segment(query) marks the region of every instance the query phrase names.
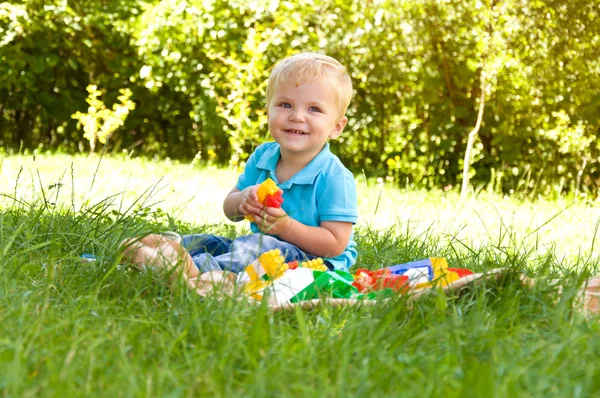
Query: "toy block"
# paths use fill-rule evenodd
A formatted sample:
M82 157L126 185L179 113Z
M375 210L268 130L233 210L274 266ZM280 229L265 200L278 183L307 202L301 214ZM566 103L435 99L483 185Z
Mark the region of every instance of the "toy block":
M288 270L279 278L266 286L263 292L263 299L267 299L269 304L278 305L289 302L291 298L297 295L301 291L313 283L314 283L314 278L313 271L307 268L298 268L294 270Z
M357 278L352 284L361 292L375 291L390 288L395 292L404 292L408 289L409 277L405 275L393 275L389 269L384 268L374 271L359 269L356 273Z
M276 249L262 254L258 259L261 265L265 272L261 277L263 279L269 279L273 280L282 275L288 268L287 264L283 262L285 261L279 249Z
M404 293L408 290L409 286L409 280L408 276L402 275L393 275L389 276L385 276L380 279L378 285L382 290L386 289L390 289L396 293Z
M335 272L329 271L314 271L314 277L315 281L300 292L290 299L290 302L296 302L304 300L309 300L317 297L321 294L326 294L335 298L348 298L359 292L356 287L352 286L350 282Z
M351 283L352 282L355 280L355 277L351 274L347 272L339 270L335 270L334 272L346 280Z
M258 201L264 205L270 207L274 207L279 208L283 202L282 193L273 179L268 178L260 184L257 190ZM250 214L245 215L245 219L254 222L254 217Z
M267 178L266 180L261 183L257 191L258 199L261 203L265 200L268 195L273 195L279 191L279 189L276 184L275 181L270 178Z
M319 271L327 271L328 269L324 262L322 258L317 258L309 261L303 262L299 265L302 267L308 268Z
M263 280L254 280L256 281L251 281L244 286L244 292L248 294L253 298L257 300L262 300L262 293L265 287L267 286L268 282Z
M457 273L448 271L448 266L447 262L445 258L430 258L431 265L434 273L433 277L429 281L414 283L414 287L421 288L431 286L446 286L451 283L459 279L460 277ZM411 280L411 286L413 286L413 282Z
M310 270L313 272L314 282L307 286L290 299L290 302L295 302L317 298L320 292L324 291L329 284L330 278L324 276L325 272L315 271Z
M419 275L424 273L428 275L429 281L433 279L434 275L431 258L427 258L429 259L425 259L403 264L394 265L386 268L389 269L392 274L396 274L401 275L405 274L408 270L413 269L420 269Z
M473 272L467 269L459 268L449 268L451 267L447 268L447 271L456 273L460 278L464 277L465 276L472 275L473 273Z
M357 273L357 277L352 283L352 285L356 287L359 292L362 293L368 290L370 286L374 284L373 278L371 278L367 273L359 272L361 273Z
M278 248L262 254L254 261L245 268L245 271L239 274L236 280L237 283L246 283L251 281L275 279L282 275L287 268L287 264L284 263L285 260Z
M268 207L279 208L283 202L282 194L283 194L281 190L280 190L275 193L275 194L266 196L263 202L264 205Z
M429 283L431 281L430 276L429 269L422 267L418 267L416 268L412 268L406 271L403 275L408 277L410 287L418 286Z
M353 294L359 293L358 292L357 288L349 281L335 271L327 271L322 273L322 277L327 276L329 279L329 286L325 286L326 290L331 290L331 295L335 298L349 298ZM322 271L315 271L315 279L317 275Z
M420 260L411 263L395 265L387 268L394 274L403 275L408 276L410 287L420 288L432 285L440 286L444 286L460 278L464 271L460 271L462 274L448 270L448 265L445 258L432 258Z

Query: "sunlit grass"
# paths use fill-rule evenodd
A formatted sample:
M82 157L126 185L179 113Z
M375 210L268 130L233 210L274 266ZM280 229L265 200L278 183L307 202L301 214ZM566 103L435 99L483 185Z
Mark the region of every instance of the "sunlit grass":
M193 167L181 164L104 158L96 174L98 158L56 156L4 157L1 168L0 243L0 395L5 396L344 396L406 396L410 397L519 396L597 396L600 392L600 323L586 319L573 310L582 272L598 272L598 255L592 250L599 212L592 206L554 202L520 203L510 199L488 197L460 203L455 193L407 191L361 180L359 184L361 221L357 233L361 265L375 267L431 256L446 256L452 264L482 271L501 266L539 278L536 288L524 289L513 276L477 287L455 298L435 291L423 300L410 304L404 296L375 306L337 309L325 305L315 310L272 313L267 308L233 300L201 299L182 286L168 288L153 273L144 274L119 266L118 245L123 237L164 229L235 235L244 227L226 222L221 213L221 200L235 182L236 171ZM560 296L547 277L559 277L565 292ZM100 260L86 263L78 257L83 253L94 253Z
M530 247L532 259L554 251L568 263L577 263L591 255L600 222L600 205L563 200L549 201L541 199L534 202L501 197L496 195L484 195L462 202L457 192L399 189L391 184L365 180L362 175L358 175L359 201L359 226L379 231L405 229L416 235L427 234L440 240L440 244L458 243L452 246L484 247L491 244L497 246L516 244ZM149 161L138 158L132 159L92 156L43 155L11 156L1 160L0 193L26 200L46 196L48 201L65 204L76 210L113 196L112 209L127 209L143 195L149 198L143 205L164 211L179 221L192 225L223 224L233 225L239 233L247 229L246 223L231 224L222 213L222 200L235 184L239 172L234 169L203 167L171 161ZM0 204L10 205L11 199L5 196L0 199Z

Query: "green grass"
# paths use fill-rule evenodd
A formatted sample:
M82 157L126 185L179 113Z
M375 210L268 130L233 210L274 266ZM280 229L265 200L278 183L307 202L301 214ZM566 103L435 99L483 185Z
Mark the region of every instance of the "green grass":
M3 396L421 396L461 397L466 396L594 396L600 393L600 323L595 319L587 320L572 310L576 286L587 273L598 273L596 237L599 209L584 203L522 202L491 196L460 203L456 193L398 190L384 184L360 182L359 264L374 268L431 256L446 256L451 264L479 271L503 266L538 277L540 282L534 289L523 289L512 275L497 283L476 287L456 298L437 292L414 304L401 297L372 307L334 308L324 305L315 310L277 313L236 300L201 299L182 287L168 288L154 276L120 267L116 249L121 238L150 231L209 232L235 236L246 228L226 222L219 209L222 196L235 184L235 170L196 168L181 164L105 158L97 170L98 158L57 156L15 157L1 159L0 200L0 391ZM550 276L562 278L566 293L561 296L546 282ZM91 263L81 261L79 255L88 252L102 259Z

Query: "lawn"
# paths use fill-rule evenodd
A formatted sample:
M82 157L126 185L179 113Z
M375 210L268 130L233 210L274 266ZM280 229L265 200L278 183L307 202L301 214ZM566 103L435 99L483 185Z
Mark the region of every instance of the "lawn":
M169 290L153 273L141 274L120 266L116 248L123 237L160 230L212 232L232 236L245 232L246 226L226 221L220 209L222 198L234 185L238 171L170 162L106 157L39 155L0 157L0 385L0 392L5 396L411 396L593 396L600 393L600 323L595 319L586 319L573 310L575 287L585 273L598 273L597 234L600 211L597 203L537 200L533 202L482 194L465 202L454 192L401 189L358 176L360 221L357 230L360 266L375 268L432 256L445 256L451 265L481 271L502 266L540 278L538 286L526 290L513 277L474 288L456 298L436 292L413 304L402 297L370 307L334 308L324 305L312 311L270 312L267 308L233 300L201 299L179 285ZM561 296L547 281L549 277L560 277L566 290ZM101 259L90 264L78 258L83 253L93 253Z

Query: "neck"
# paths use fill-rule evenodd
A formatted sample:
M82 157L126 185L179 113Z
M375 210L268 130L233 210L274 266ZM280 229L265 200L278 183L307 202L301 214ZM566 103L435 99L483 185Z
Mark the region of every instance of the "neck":
M276 174L280 184L288 180L303 169L305 167L313 160L316 155L309 158L305 155L301 154L291 154L281 150L280 154L280 158L277 164Z

